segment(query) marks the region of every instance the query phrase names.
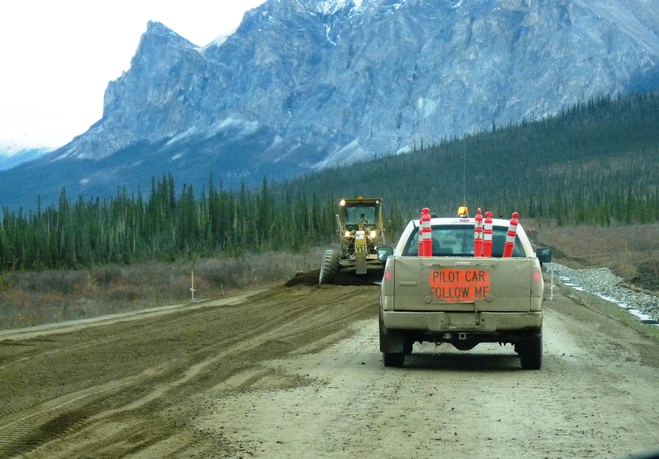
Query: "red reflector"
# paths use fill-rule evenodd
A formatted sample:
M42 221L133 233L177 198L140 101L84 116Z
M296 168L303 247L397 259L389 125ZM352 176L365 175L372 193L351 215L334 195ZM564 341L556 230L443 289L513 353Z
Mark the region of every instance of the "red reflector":
M385 274L385 279L387 280L391 280L392 276L392 275L391 271L386 271Z
M536 281L540 281L542 277L541 278L541 273L539 271L535 271L534 274L534 280Z

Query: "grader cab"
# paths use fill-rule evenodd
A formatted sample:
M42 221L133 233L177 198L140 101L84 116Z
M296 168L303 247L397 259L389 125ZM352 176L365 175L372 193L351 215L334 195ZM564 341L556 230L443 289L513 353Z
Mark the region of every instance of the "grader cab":
M383 221L383 200L379 198L360 198L339 200L339 210L336 217L339 241L341 246L340 251L332 249L326 251L321 266L319 278L319 284L333 283L339 271L344 271L358 275L375 274L381 274L385 263L379 258L378 247L385 245L385 233Z

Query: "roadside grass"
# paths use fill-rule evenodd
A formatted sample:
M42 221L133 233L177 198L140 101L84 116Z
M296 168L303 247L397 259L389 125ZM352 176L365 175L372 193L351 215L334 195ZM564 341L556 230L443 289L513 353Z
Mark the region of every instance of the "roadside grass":
M600 307L600 311L635 330L640 333L651 338L659 344L659 327L645 324L640 321L633 315L624 309L617 306L609 302L604 302Z
M638 333L659 343L659 327L645 324L637 319L638 318L624 309L609 301L603 300L596 295L583 292L579 294L572 294L563 292L574 301L582 306L595 311L625 325L634 330ZM568 291L568 286L563 289Z
M302 254L275 253L253 254L238 258L206 258L193 261L157 262L129 265L109 265L77 270L13 272L0 272L0 329L13 329L78 319L89 318L159 306L192 302L191 284L194 271L195 301L221 297L243 288L282 284L297 273L318 269L324 250L315 249Z

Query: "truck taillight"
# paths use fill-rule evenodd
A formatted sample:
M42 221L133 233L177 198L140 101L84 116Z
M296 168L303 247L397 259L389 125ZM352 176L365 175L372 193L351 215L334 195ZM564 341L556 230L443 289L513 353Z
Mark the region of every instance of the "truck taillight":
M542 275L541 269L531 269L531 297L542 297L543 295L544 283Z
M389 266L385 268L383 279L383 294L385 297L394 295L394 273L393 264L389 259L387 265Z

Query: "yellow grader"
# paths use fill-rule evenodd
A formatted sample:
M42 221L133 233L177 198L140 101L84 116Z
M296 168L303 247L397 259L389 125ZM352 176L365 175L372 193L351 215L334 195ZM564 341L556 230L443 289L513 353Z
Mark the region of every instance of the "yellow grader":
M361 197L356 198L339 200L339 212L336 216L339 240L341 247L341 251L330 249L326 251L320 269L319 284L332 284L340 270L359 275L382 274L384 267L384 263L379 257L378 248L385 244L385 232L383 222L383 200L379 198L365 198Z

